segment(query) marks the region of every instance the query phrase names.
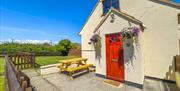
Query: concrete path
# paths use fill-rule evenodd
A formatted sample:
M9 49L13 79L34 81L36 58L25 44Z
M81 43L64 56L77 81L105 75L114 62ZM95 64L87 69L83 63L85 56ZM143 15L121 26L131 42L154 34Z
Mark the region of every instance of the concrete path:
M30 76L32 85L36 86L37 91L180 91L180 89L178 90L176 85L173 83L167 83L160 81L150 79L146 79L144 84L144 88L142 89L133 86L125 85L127 84L122 84L118 87L112 86L106 83L104 83L104 78L97 77L93 72L87 74L83 74L83 75L78 77L73 80L70 80L70 79L67 75L63 74L56 73L43 76L41 76L34 70L27 70L23 71L29 76Z
M35 88L34 87L35 91L61 91L61 90L57 88L57 87L50 83L41 76L40 75L40 74L36 72L36 70L30 69L31 70L26 70L22 71L24 72L30 77L31 83Z

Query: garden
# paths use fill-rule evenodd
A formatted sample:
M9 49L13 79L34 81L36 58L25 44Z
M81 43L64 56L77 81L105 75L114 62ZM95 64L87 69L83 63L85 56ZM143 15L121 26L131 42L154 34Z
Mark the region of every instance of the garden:
M42 66L50 64L54 64L59 63L59 60L63 60L68 59L78 58L78 56L37 56L36 59L36 64L41 65L39 66L37 66L36 69L39 69L39 67ZM0 91L3 91L4 89L4 69L5 61L4 57L0 57Z
M3 55L8 53L14 54L20 52L24 52L35 53L36 57L35 56L35 61L36 65L35 68L38 69L42 66L44 66L50 64L54 64L59 63L59 60L71 59L80 57L80 54L79 54L68 56L69 51L72 49L80 49L80 47L78 43L73 43L69 40L68 39L64 39L58 42L60 43L57 44L43 43L45 44L36 44L24 43L10 42L1 43L0 46L0 91L3 91L4 89L4 71L5 59Z

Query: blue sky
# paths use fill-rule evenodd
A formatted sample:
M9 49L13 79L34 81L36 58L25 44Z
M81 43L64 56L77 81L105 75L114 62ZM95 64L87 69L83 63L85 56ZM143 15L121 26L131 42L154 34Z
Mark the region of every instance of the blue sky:
M171 0L174 2L180 3L180 0Z
M74 42L76 42L80 43L80 37L78 33L82 27L93 8L97 1L98 0L0 0L0 40L8 40L13 39L21 41L29 40L40 41L47 41L51 40L54 42L56 42L62 39L67 38Z

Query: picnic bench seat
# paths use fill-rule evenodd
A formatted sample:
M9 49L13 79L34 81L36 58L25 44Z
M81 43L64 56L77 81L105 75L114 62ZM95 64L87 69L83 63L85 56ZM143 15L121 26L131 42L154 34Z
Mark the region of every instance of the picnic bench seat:
M62 64L57 67L60 68L61 73L64 72L68 72L69 76L70 74L70 79L73 80L74 79L73 76L74 73L77 72L84 70L87 70L89 73L89 67L92 67L94 65L92 64L86 64L87 59L85 58L76 58L78 59L73 59L59 62L62 63ZM73 65L76 64L76 66L74 67L69 67Z
M89 67L94 66L91 64L86 64L84 65L83 65L71 68L67 68L66 70L69 74L70 75L70 79L73 80L74 78L73 79L73 74L78 71L85 70L87 70L89 73Z

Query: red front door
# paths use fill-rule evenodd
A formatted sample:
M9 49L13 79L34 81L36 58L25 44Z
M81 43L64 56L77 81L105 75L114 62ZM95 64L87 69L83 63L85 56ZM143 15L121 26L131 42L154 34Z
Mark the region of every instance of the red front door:
M123 50L122 38L120 34L121 33L116 33L114 34L110 34L106 35L106 66L107 74L107 78L119 81L124 82L124 65Z

